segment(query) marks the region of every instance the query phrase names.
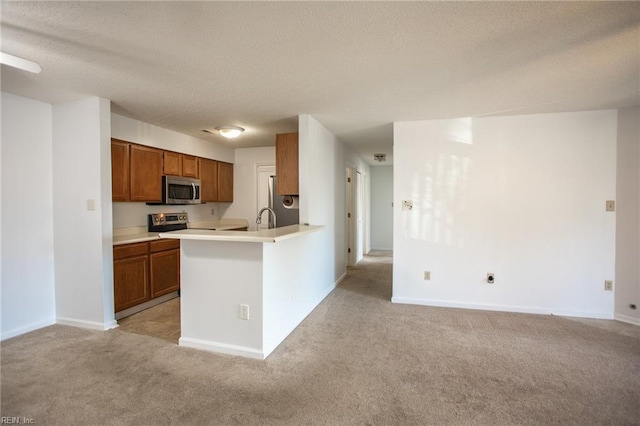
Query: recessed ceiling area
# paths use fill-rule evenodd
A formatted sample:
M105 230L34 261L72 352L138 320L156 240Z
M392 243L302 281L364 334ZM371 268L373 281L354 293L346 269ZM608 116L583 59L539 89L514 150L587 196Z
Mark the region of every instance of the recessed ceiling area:
M43 69L39 75L1 66L1 90L54 104L98 95L112 101L112 112L200 138L235 147L273 146L276 133L296 131L298 114L311 114L370 163L376 165L373 153L387 153L387 165L392 163L392 122L397 121L585 110L639 105L640 59L640 5L636 2L27 2L2 2L2 51L37 62ZM201 131L222 125L235 125L246 129L240 137L230 140Z

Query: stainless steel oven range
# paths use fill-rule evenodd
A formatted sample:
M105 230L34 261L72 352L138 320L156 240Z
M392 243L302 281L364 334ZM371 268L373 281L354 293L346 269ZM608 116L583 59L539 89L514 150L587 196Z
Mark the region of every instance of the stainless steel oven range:
M163 232L187 229L188 227L188 216L186 212L180 213L164 213L148 214L148 232Z

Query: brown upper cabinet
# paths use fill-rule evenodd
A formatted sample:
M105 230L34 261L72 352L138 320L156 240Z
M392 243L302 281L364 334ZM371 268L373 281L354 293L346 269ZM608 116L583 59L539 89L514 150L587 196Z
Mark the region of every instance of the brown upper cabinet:
M112 201L136 201L157 202L161 201L161 179L163 168L163 151L133 144L117 139L112 139L111 149L112 173Z
M209 159L199 158L199 176L201 183L201 202L233 202L233 164L215 161Z
M197 178L199 177L199 166L198 168L199 159L198 157L184 154L181 154L182 160L182 176L186 177Z
M167 175L189 177L194 178L198 178L199 174L198 165L198 157L169 151L164 151L164 174Z
M218 162L213 160L201 158L199 162L199 173L201 184L201 202L218 202Z
M130 144L130 201L161 202L162 198L163 151L156 149L138 145Z
M167 151L140 145L117 139L112 139L111 149L112 171L112 201L128 201L161 202L162 196L162 175L181 176L201 179L201 202L233 202L233 164Z
M129 150L130 144L126 142L114 139L113 138L111 146L112 176L112 197L113 201L129 201Z
M298 160L298 133L276 134L276 174L278 181L277 189L278 195L299 195Z
M164 151L163 157L164 161L163 165L164 175L182 176L182 154L177 153L168 151Z
M218 202L233 202L233 164L228 163L218 162Z

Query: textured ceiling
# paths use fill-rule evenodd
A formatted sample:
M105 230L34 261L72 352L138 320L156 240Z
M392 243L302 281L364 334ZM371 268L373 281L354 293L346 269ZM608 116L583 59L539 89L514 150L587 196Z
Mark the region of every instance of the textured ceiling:
M272 146L275 133L297 130L297 114L311 114L373 164L373 152L392 153L392 122L498 114L533 113L620 107L639 104L640 66L640 3L636 2L408 2L1 2L1 51L39 62L43 70L38 76L2 66L2 90L55 104L96 95L113 101L113 112L208 140L227 143L219 135L206 135L200 130L228 123L248 129L232 146Z

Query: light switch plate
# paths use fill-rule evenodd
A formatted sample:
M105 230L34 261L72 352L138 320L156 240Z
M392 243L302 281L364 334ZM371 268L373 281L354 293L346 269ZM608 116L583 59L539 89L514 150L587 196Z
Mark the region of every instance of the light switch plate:
M95 210L95 200L93 199L88 199L87 202L87 209L88 211L92 211Z
M615 210L615 201L613 200L607 200L606 203L606 211L609 212L614 212Z

